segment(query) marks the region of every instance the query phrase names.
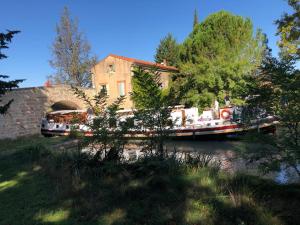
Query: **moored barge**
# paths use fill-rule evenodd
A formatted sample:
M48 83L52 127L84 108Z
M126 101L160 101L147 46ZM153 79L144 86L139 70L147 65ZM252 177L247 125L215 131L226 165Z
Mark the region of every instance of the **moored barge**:
M203 111L199 116L198 108L185 108L181 106L177 106L172 110L171 115L173 126L169 131L171 136L176 137L190 137L195 138L208 136L212 137L244 134L245 133L252 130L261 130L267 132L275 132L278 122L274 116L269 116L259 115L256 119L250 120L246 123L242 123L242 107L226 107L215 110L212 109ZM65 136L70 135L75 126L76 131L80 132L86 136L93 136L92 132L86 124L86 122L93 119L93 115L84 110L62 110L49 113L46 116L42 121L41 133L45 136ZM150 131L131 129L126 136L133 138L143 138L149 136ZM133 110L120 110L118 112L121 120L126 120L126 118L133 116Z

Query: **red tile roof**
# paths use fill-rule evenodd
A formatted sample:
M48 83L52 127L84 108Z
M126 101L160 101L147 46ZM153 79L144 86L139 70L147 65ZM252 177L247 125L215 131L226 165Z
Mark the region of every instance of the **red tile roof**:
M126 57L113 54L109 54L109 56L120 59L131 62L137 65L146 66L155 67L163 70L174 71L180 71L175 67L171 66L167 66L162 64L151 62L146 61L137 59L131 58Z

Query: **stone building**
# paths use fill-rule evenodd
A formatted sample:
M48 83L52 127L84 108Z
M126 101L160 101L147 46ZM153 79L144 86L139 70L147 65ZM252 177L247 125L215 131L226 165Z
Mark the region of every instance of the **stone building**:
M130 93L132 90L132 70L134 66L140 66L146 69L154 69L160 73L161 81L163 87L167 87L170 79L171 74L178 72L178 69L172 66L167 66L166 62L161 64L126 57L110 54L105 58L96 64L96 65L92 70L93 75L92 80L94 88L98 91L105 89L108 95L108 101L110 102L116 99L120 96L125 96L126 98L124 103L122 107L125 109L129 109L134 107L133 103L130 98Z
M41 124L41 119L50 111L76 109L87 109L88 106L80 99L76 96L69 85L47 85L43 87L21 88L8 92L5 96L1 96L1 100L5 103L12 99L14 100L5 115L0 115L0 139L11 138L40 134ZM167 86L171 74L178 71L175 67L168 66L164 64L157 64L140 60L114 55L109 55L97 64L93 69L93 88L84 88L83 91L90 97L94 96L100 90L105 88L109 96L109 101L114 101L119 95L126 95L126 100L122 107L127 109L133 107L129 94L132 89L131 83L132 71L133 66L141 66L147 69L152 68L160 72L163 86Z

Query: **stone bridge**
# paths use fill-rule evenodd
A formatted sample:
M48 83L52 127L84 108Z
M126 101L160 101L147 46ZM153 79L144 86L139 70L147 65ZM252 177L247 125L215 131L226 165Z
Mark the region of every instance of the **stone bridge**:
M8 94L1 98L5 104L10 99L14 100L9 109L5 115L0 115L0 139L10 138L14 138L31 135L40 134L40 128L41 120L47 112L66 109L86 109L86 106L82 100L76 97L70 87L66 85L56 85L58 86L44 87L22 88L11 91ZM83 89L88 96L93 96L95 93L95 89Z

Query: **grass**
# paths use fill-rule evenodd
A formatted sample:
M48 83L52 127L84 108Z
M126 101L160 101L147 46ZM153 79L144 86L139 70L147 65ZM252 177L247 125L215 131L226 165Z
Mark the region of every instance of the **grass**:
M53 147L67 139L37 138L31 139L25 139L3 143L0 152L0 225L33 225L44 224L69 225L73 224L124 225L158 224L175 225L196 225L200 224L209 225L238 225L299 224L300 218L300 185L279 185L269 180L261 179L257 177L238 174L233 176L219 171L214 168L197 168L181 164L171 159L161 161L156 158L146 159L129 164L106 163L101 166L87 165L88 161L84 160L85 154L53 151Z
M10 154L16 151L25 149L29 147L42 145L47 146L52 146L63 142L69 139L68 137L61 137L47 138L36 135L37 136L21 137L23 138L13 139L8 139L0 140L0 156L6 154Z

